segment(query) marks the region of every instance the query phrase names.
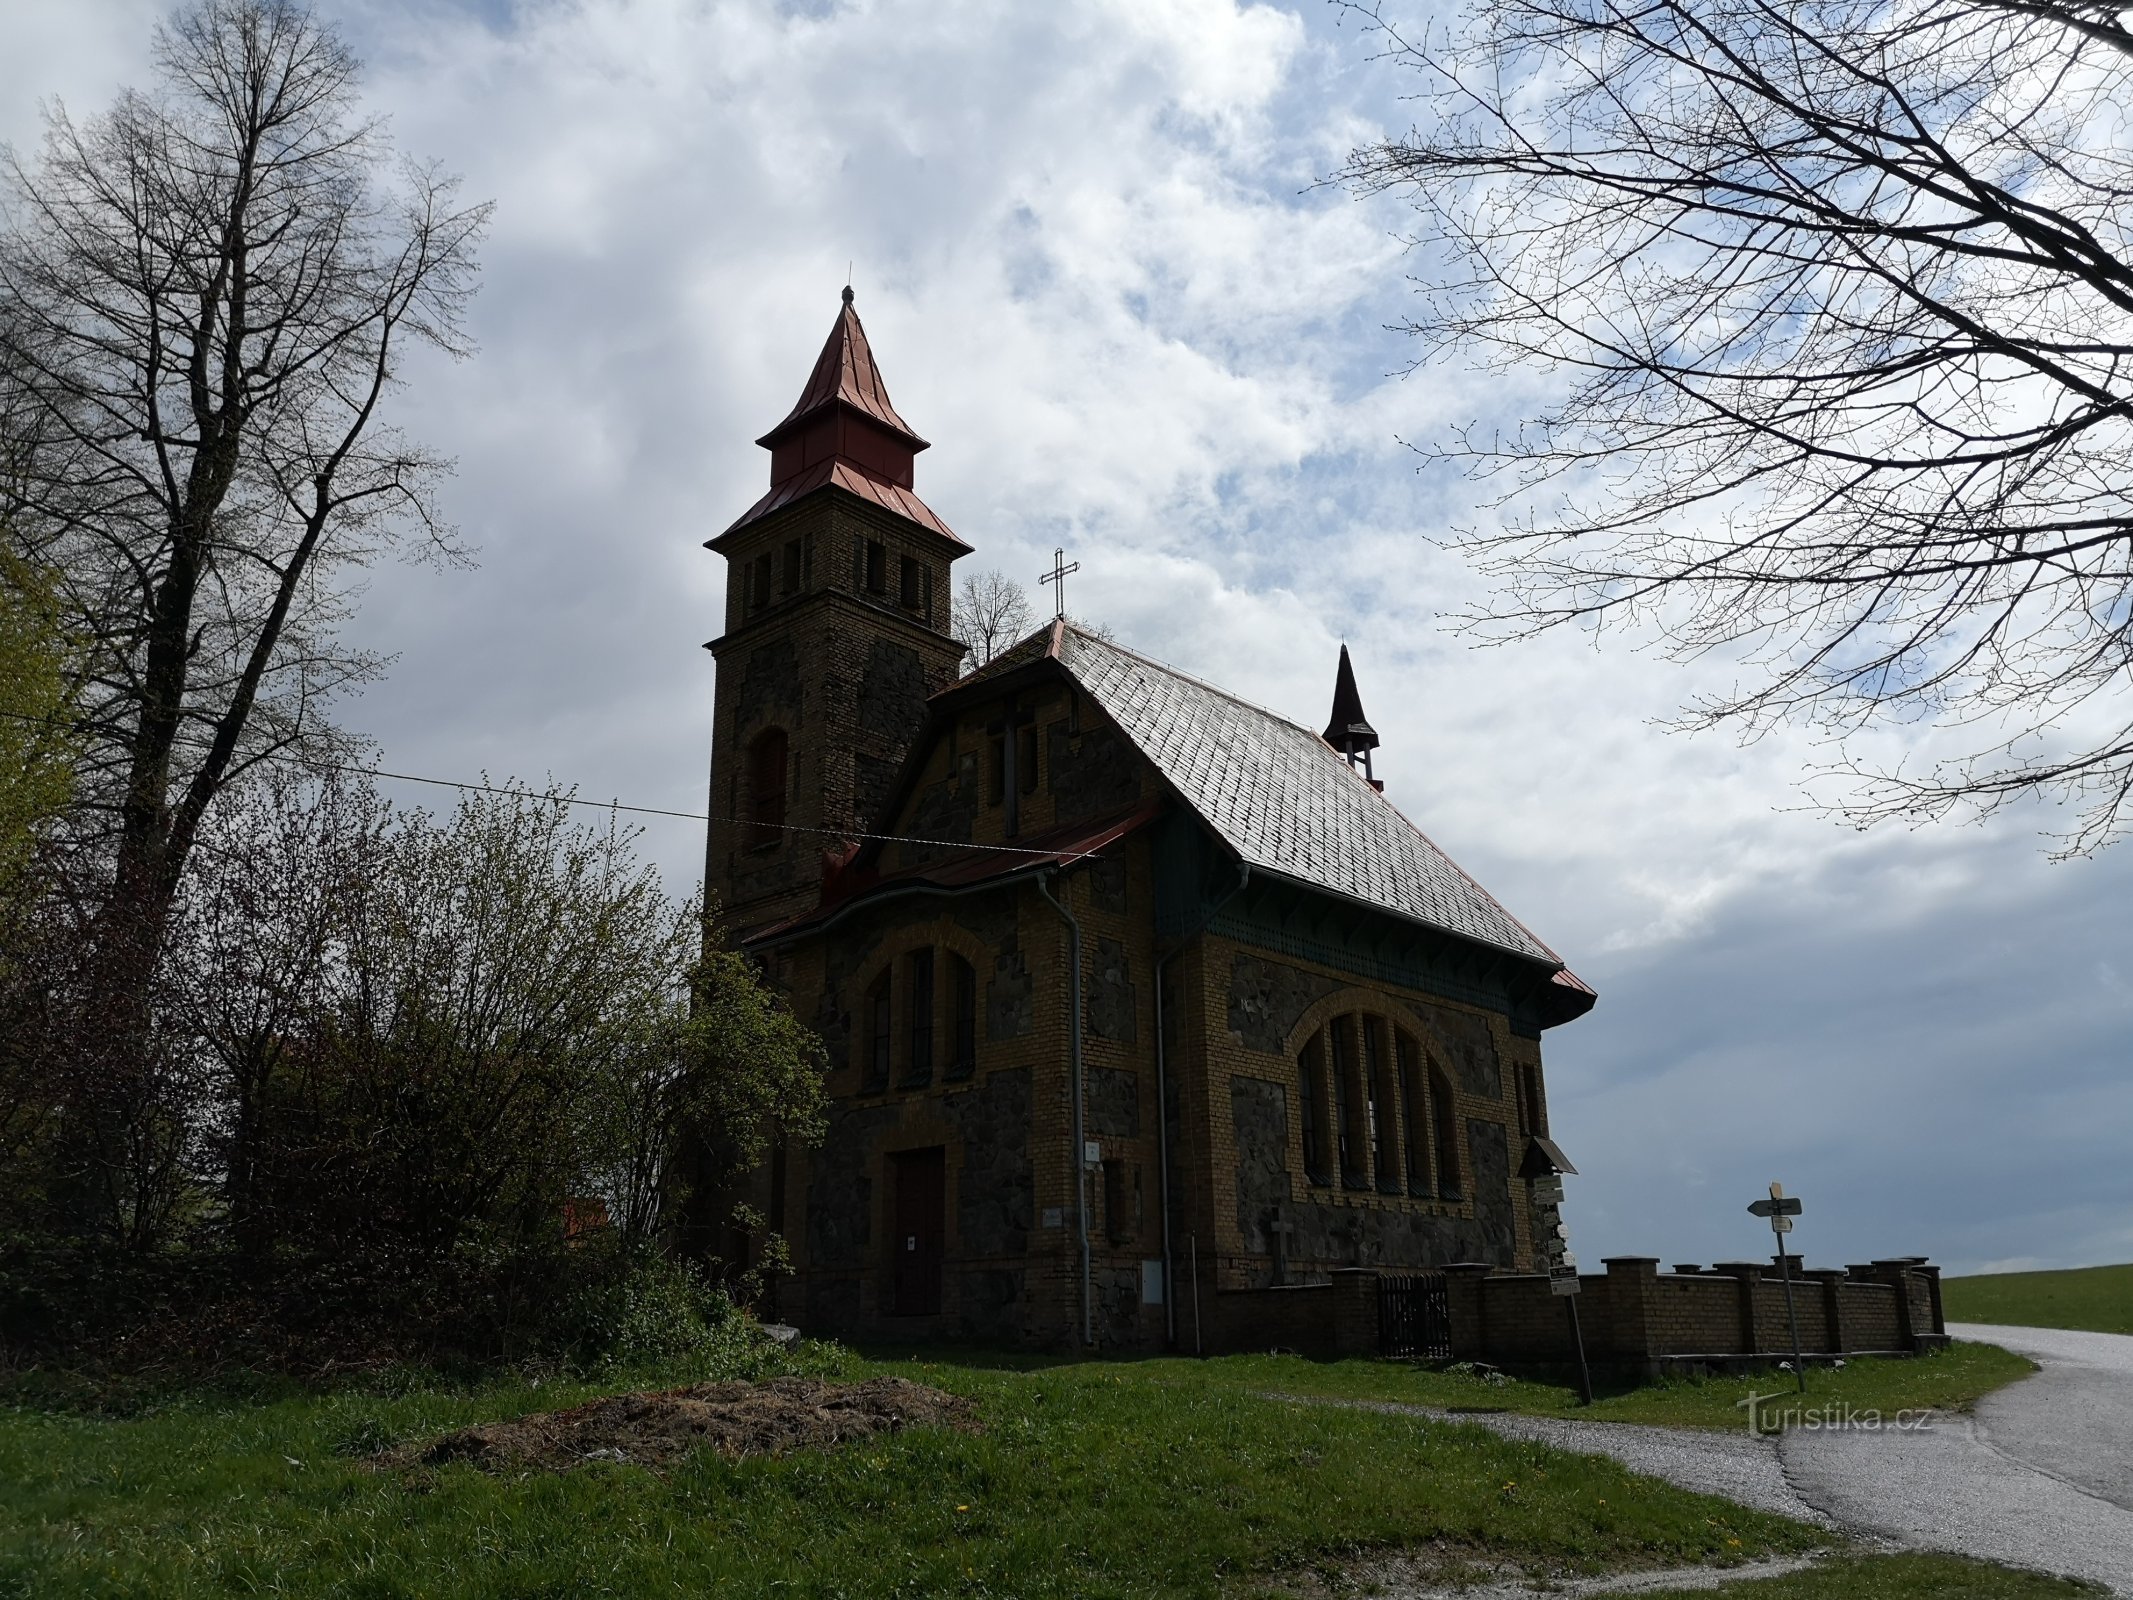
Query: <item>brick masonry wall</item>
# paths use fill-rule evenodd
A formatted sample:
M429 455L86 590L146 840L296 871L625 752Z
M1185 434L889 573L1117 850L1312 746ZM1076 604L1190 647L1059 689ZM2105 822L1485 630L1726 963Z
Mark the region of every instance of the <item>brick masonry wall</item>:
M754 926L807 909L817 901L824 851L869 824L924 717L926 697L954 680L961 651L947 633L952 547L936 535L840 490L823 490L748 528L729 551L725 633L710 646L717 660L705 880L716 904L734 926ZM766 834L750 829L748 751L756 736L774 727L787 734L786 821L799 831ZM914 610L900 605L896 573L905 554L919 560L928 576L923 606ZM879 593L865 588L864 551L869 539L885 545L889 588ZM758 554L771 556L772 593L764 603L752 606L749 573ZM789 594L782 588L786 545L808 551L801 585Z
M1649 1258L1611 1258L1603 1274L1582 1274L1579 1311L1589 1360L1647 1367L1673 1360L1781 1357L1793 1348L1781 1283L1758 1263L1724 1264L1711 1271L1661 1273ZM1943 1334L1931 1291L1933 1268L1921 1262L1872 1268L1901 1283L1859 1279L1833 1269L1795 1278L1794 1291L1802 1350L1823 1355L1903 1352ZM1563 1362L1575 1358L1566 1312L1542 1275L1484 1273L1477 1268L1448 1273L1455 1355L1496 1362ZM1917 1314L1908 1334L1901 1325L1898 1306L1906 1298Z

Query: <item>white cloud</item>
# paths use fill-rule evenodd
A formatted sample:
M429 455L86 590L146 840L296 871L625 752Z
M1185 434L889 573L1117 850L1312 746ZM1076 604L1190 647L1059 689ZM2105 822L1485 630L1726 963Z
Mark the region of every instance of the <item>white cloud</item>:
M1713 1256L1761 1248L1733 1213L1774 1175L1812 1194L1813 1252L2070 1259L2127 1247L2128 1179L2101 1152L2133 1141L2120 1060L2126 1000L2112 935L2133 858L2048 869L2018 818L1989 829L1852 836L1795 809L1812 742L1782 731L1748 749L1653 728L1724 664L1679 669L1619 638L1473 650L1438 621L1481 593L1474 574L1422 536L1488 514L1472 485L1415 466L1404 446L1473 419L1513 422L1534 381L1399 371L1412 352L1384 327L1407 309L1400 211L1312 186L1352 144L1410 114L1360 41L1319 10L1217 0L763 4L597 0L462 7L370 0L340 8L403 146L466 173L468 193L498 200L473 363L424 368L405 400L410 429L460 458L449 506L483 552L478 571L380 570L353 632L400 661L351 715L401 771L550 774L651 806L701 806L721 564L698 546L761 493L767 461L750 442L789 407L834 313L847 262L897 406L937 447L919 459L919 490L993 564L1030 583L1056 543L1082 562L1074 609L1112 622L1126 641L1315 726L1343 637L1353 646L1391 791L1420 823L1603 992L1599 1010L1547 1042L1559 1131L1588 1176L1572 1186L1580 1248ZM34 94L60 88L83 111L144 70L138 6L11 8L0 130L34 133ZM651 823L647 843L677 883L694 881L701 843L688 823Z

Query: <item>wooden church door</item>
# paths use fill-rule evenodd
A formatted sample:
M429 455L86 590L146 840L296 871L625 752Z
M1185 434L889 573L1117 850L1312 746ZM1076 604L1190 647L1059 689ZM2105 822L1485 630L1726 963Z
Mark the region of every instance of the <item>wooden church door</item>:
M898 1153L892 1157L893 1223L891 1242L894 1253L892 1276L893 1314L909 1316L934 1315L940 1312L944 1227L945 1149L934 1148Z

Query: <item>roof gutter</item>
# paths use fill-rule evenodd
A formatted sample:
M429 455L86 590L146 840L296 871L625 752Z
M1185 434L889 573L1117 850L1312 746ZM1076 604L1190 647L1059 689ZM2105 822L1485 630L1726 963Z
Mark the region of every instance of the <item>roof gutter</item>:
M746 950L773 949L829 930L854 911L875 908L895 899L918 895L950 898L993 889L1056 870L1057 863L1047 862L1016 869L966 885L946 886L925 882L894 884L853 896L824 918L758 939L744 936L737 942Z
M1490 939L1445 926L1404 910L1362 897L1282 870L1261 865L1256 869L1260 875L1418 927L1443 937L1461 941L1491 952L1509 956L1552 974L1565 969L1566 963L1536 939L1534 944L1546 954L1541 955Z

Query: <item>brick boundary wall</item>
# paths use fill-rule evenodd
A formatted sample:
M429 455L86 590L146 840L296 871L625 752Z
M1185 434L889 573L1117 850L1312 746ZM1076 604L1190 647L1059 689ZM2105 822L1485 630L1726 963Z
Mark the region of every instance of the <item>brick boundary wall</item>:
M1769 1365L1792 1354L1792 1335L1777 1260L1678 1267L1662 1274L1656 1257L1607 1258L1604 1274L1581 1274L1578 1314L1589 1362L1655 1374L1672 1369ZM1793 1306L1803 1355L1824 1360L1865 1354L1911 1354L1947 1343L1940 1307L1939 1268L1920 1258L1896 1258L1840 1269L1815 1269L1791 1262ZM1446 1268L1455 1357L1508 1365L1565 1363L1575 1360L1568 1310L1544 1277L1462 1264Z
M1767 1366L1792 1355L1791 1333L1776 1260L1660 1269L1656 1257L1607 1258L1604 1273L1581 1275L1578 1313L1588 1361L1598 1367L1655 1375L1674 1370ZM1916 1353L1947 1344L1940 1303L1939 1268L1920 1258L1895 1258L1842 1269L1791 1267L1801 1349L1809 1359ZM1283 1349L1320 1359L1377 1355L1377 1271L1345 1268L1316 1284L1213 1291L1202 1296L1197 1341L1208 1354ZM1568 1364L1576 1359L1565 1298L1553 1295L1547 1277L1465 1262L1445 1267L1452 1357L1514 1367ZM1180 1306L1179 1344L1190 1351L1195 1345L1191 1307Z

